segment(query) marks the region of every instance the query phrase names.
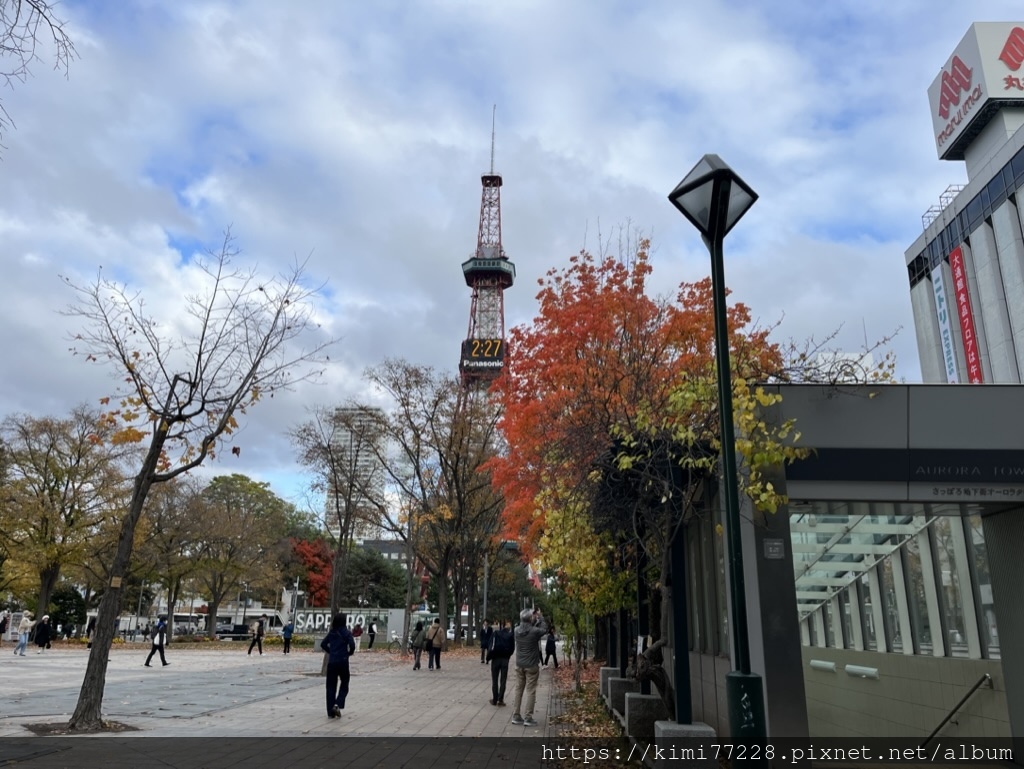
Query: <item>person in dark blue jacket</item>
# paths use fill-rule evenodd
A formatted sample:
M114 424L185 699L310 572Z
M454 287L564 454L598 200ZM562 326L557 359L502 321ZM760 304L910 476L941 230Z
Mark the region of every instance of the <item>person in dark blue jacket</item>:
M326 676L326 705L328 718L339 718L344 708L349 689L350 675L349 658L355 651L355 641L347 626L347 619L345 613L338 613L333 620L330 631L319 646L329 655Z

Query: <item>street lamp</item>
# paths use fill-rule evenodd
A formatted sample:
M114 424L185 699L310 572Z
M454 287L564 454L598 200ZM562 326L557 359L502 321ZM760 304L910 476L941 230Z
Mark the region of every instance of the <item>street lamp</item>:
M734 670L726 675L727 697L731 738L737 741L763 741L766 737L762 676L751 672L743 570L731 384L725 284L722 249L724 237L757 199L757 194L717 155L709 154L704 156L668 196L671 203L699 230L712 258L712 283L723 476L730 576L730 597L733 625Z

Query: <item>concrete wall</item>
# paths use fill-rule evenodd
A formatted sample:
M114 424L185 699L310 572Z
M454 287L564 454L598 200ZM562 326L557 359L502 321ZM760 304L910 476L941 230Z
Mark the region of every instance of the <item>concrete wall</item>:
M1000 661L928 657L826 648L804 647L805 683L811 737L882 737L927 736L985 672L992 676L994 689L980 688L940 734L950 738L1010 737L1005 685ZM878 668L879 679L852 677L843 670L847 664ZM810 669L811 659L835 662L837 673Z
M729 735L729 728L725 676L731 669L731 661L726 657L690 652L690 677L693 720L705 723L713 728L719 736Z

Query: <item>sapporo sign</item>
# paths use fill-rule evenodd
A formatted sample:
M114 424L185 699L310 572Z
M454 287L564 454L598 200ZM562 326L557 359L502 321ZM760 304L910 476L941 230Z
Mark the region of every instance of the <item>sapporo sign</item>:
M329 630L331 622L331 614L329 609L309 609L295 611L295 632L302 634L325 633ZM340 612L346 614L347 626L351 629L358 623L367 629L369 620L380 616L382 610L352 609L341 608ZM378 620L378 625L385 624Z
M940 159L960 160L981 126L995 114L992 108L1005 103L1024 102L1024 22L979 22L973 24L949 58L928 90L937 151Z

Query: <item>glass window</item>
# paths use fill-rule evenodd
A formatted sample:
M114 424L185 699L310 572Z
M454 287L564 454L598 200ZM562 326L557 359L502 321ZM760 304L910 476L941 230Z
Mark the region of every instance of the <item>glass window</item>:
M871 572L869 571L862 575L855 585L856 591L856 597L859 602L861 610L862 633L865 650L877 650L877 641L876 630L874 626L875 621L871 596L870 586Z
M804 620L808 627L809 637L811 646L817 646L818 644L816 625L814 618L814 614L812 613Z
M940 611L943 615L947 640L947 655L958 657L968 657L963 603L961 597L962 586L969 585L969 574L965 584L957 572L952 535L952 527L961 525L961 519L942 516L937 519L931 528L934 543L935 565L939 582L939 599Z
M824 646L832 648L836 648L835 636L831 613L829 610L827 601L821 605L820 611L824 627Z
M882 585L883 615L884 629L888 648L894 652L902 652L903 644L900 629L899 613L894 584L891 558L899 556L897 552L883 561L879 568Z
M912 536L902 550L903 565L907 589L912 631L914 638L914 652L920 654L931 654L933 648L930 624L928 614L921 560L917 538Z
M1018 186L1024 186L1024 149L1021 149L1011 161L1010 166L1015 180Z
M996 174L986 187L984 193L988 196L989 204L994 209L998 207L1000 203L1004 201L1006 196L1006 186L1001 174Z
M992 210L991 205L991 195L988 187L984 187L981 191L978 197L980 198L982 210L986 216L990 215Z
M840 614L843 624L842 630L843 634L839 644L840 648L854 648L852 621L853 608L851 605L850 597L853 592L848 588L841 591L839 595Z
M968 539L969 558L974 572L974 583L976 587L976 604L978 609L982 635L983 655L988 658L1000 659L999 637L997 628L984 532L980 516L974 515L969 518Z
M981 223L983 216L983 209L982 202L979 196L976 196L968 205L966 209L968 223L967 232L971 232Z

